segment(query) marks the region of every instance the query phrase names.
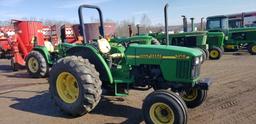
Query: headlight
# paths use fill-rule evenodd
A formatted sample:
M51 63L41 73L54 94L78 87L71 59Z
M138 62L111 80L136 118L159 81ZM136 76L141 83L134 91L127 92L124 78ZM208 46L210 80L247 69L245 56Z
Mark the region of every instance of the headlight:
M204 62L203 61L203 56L200 56L200 63Z
M194 60L194 63L192 64L197 65L200 63L200 58L198 57L197 56Z

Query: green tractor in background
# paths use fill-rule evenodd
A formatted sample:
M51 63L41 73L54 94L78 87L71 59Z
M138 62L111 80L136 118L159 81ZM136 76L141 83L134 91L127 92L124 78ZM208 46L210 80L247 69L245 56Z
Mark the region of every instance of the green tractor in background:
M109 42L101 36L95 43L91 43L84 41L82 45L60 45L59 52L56 58L61 57L53 64L49 75L50 93L53 99L60 108L65 112L74 116L81 116L91 111L96 107L105 91L111 93L116 96L127 96L129 89L146 90L153 88L155 90L146 97L142 106L145 123L154 124L168 123L183 124L187 123L187 108L194 108L202 104L206 98L208 89L211 82L209 79L200 80L200 72L202 52L197 49L188 48L176 46L162 45L154 45L146 42L142 43L135 40L118 40ZM82 30L83 39L86 39L82 10L85 8L97 9L100 19L100 34L104 37L104 30L102 13L99 7L90 5L81 5L79 8L79 19ZM169 38L166 33L167 42ZM166 4L165 10L168 9ZM44 54L43 57L47 58ZM166 25L168 24L166 20Z
M223 32L225 35L224 43L224 47L225 51L237 51L240 49L246 48L250 54L255 55L256 53L256 28L254 27L235 27L229 26L229 20L228 16L222 15L220 16L216 16L208 17L207 20L207 24L206 29L210 32Z
M170 40L170 45L174 45L181 46L196 48L200 49L204 54L204 60L208 59L209 58L213 60L217 60L220 59L223 54L224 50L223 51L224 33L220 32L214 32L198 31L194 31L194 18L191 18L191 27L192 31L190 32L188 32L187 19L185 16L181 16L183 17L183 31L185 32L181 33L169 34ZM166 39L165 41L164 33L153 33L149 35L156 37L156 39L157 39L163 43L161 44L166 44Z
M209 54L208 49L209 47L206 40L207 40L207 36L206 33L208 32L199 31L195 32L192 30L192 32L187 32L187 24L185 16L182 16L185 18L184 27L184 31L185 32L181 33L168 34L169 39L168 43L166 39L165 33L151 33L148 35L155 37L160 43L164 45L168 45L181 46L186 47L199 49L203 54L203 62L209 58ZM192 27L194 27L193 18L191 18L192 23ZM164 18L167 20L168 20L167 17ZM165 28L167 28L166 26Z
M206 37L206 32L186 32L182 33L168 34L169 36L169 44L167 45L181 46L186 47L199 49L203 54L202 62L203 60L203 62L208 59L209 55L208 48L208 44L206 44L206 40L207 36ZM161 44L166 45L165 34L163 33L153 33L149 35L152 36L156 38Z
M224 52L224 46L223 48L224 44L224 33L220 32L207 32L207 41L206 39L208 46L209 44L209 58L213 60L217 60L221 58Z

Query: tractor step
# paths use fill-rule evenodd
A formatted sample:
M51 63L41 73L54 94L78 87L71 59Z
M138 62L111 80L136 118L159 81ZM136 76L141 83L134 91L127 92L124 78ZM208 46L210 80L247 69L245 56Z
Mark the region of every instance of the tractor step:
M127 96L128 94L129 84L127 83L115 83L115 96Z

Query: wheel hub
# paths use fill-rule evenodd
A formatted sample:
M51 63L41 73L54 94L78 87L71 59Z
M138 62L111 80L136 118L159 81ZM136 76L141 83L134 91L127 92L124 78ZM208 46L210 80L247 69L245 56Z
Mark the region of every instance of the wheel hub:
M150 109L150 117L154 123L170 124L174 123L174 114L173 110L166 104L164 103L156 103L152 105Z
M39 68L39 64L36 58L32 57L31 57L28 62L28 66L29 70L33 73L36 73L37 72Z
M192 89L191 91L183 93L182 95L181 93L181 97L186 101L192 101L196 99L198 95L197 89Z
M76 78L70 73L68 72L62 72L57 78L57 84L56 82L57 91L59 96L64 102L69 103L74 103L77 99L79 95L79 89Z
M256 53L256 45L252 47L252 52Z
M217 58L219 56L219 52L216 50L211 50L210 55L212 56L210 57Z

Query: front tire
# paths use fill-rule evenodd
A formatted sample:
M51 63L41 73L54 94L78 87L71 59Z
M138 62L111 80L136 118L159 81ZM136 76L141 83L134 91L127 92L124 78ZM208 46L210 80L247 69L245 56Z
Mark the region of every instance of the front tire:
M207 96L207 90L195 89L190 89L192 90L181 92L183 93L180 93L181 98L184 100L188 108L194 108L200 106L205 100Z
M81 57L72 56L68 56L59 60L52 68L50 72L49 80L50 88L50 93L57 106L66 113L76 117L76 116L80 116L85 114L89 112L95 108L95 107L99 102L101 98L102 90L101 88L102 82L100 81L99 74L94 67L88 60Z
M44 57L40 52L36 51L31 51L27 57L26 60L26 65L27 71L32 77L37 78L42 78L47 76L49 71L49 67Z
M148 124L172 124L172 123L177 124L186 124L187 122L187 109L185 104L181 98L174 93L170 91L166 90L157 90L159 91L155 91L148 95L144 101L142 109L143 109L143 113L145 122Z

